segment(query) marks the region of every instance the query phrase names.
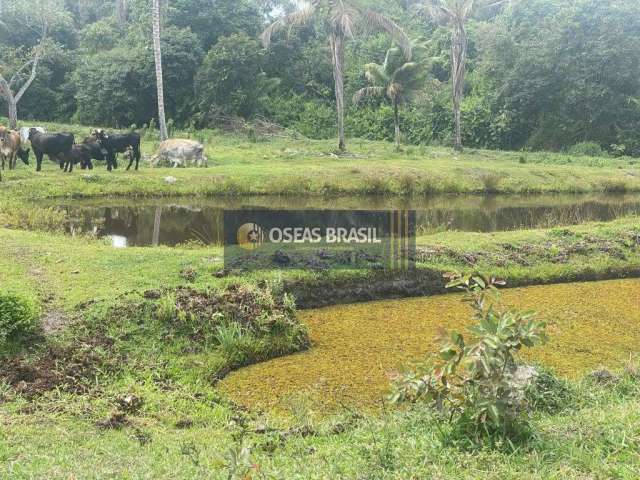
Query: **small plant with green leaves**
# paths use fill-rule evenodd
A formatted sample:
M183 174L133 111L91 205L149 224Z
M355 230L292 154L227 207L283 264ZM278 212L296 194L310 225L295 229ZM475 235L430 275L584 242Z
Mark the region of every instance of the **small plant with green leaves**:
M22 295L15 294L10 292L4 292L0 291L0 347L4 344L8 338L18 335L30 333L36 326L39 314L38 308L34 301Z
M516 353L525 347L532 347L546 340L544 323L536 320L534 313L505 308L501 303L497 287L505 282L478 274L466 275L448 274L449 281L448 288L457 288L465 291L464 301L472 306L475 325L469 329L474 339L469 341L459 332L444 333L441 337L442 346L435 361L422 373L409 373L398 379L391 400L396 403L426 401L455 424L456 429L475 445L503 440L509 442L522 433L527 425L524 415L526 411L527 398L519 374Z

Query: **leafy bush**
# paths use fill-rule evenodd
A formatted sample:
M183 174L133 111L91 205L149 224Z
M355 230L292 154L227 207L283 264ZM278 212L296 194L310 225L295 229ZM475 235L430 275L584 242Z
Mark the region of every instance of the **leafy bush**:
M475 339L469 344L459 332L441 335L442 346L435 361L422 373L409 373L398 379L391 400L395 402L415 401L425 401L448 418L463 435L474 444L498 440L510 441L520 435L528 425L523 415L526 410L527 400L522 382L517 379L518 367L514 355L524 347L531 347L545 340L545 324L535 320L535 314L504 308L500 302L500 296L496 286L505 283L477 274L467 276L451 275L448 288L462 288L466 293L464 300L473 308L476 325L469 329Z
M568 153L573 156L586 156L599 157L606 156L605 152L600 145L594 142L581 142L569 148Z
M0 345L2 345L8 338L19 335L28 333L35 328L39 315L38 309L34 301L24 296L7 292L0 292Z

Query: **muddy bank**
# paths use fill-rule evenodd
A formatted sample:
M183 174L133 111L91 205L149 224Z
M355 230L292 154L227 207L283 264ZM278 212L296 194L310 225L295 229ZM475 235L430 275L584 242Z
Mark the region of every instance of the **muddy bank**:
M438 295L447 293L443 276L448 270L420 269L413 272L376 272L358 276L351 276L343 278L331 278L290 282L285 282L285 290L295 296L298 309L305 310L336 305L429 296ZM530 286L640 278L640 266L616 267L600 269L586 265L579 271L566 271L551 275L510 278L508 288L518 288ZM472 270L470 266L460 271ZM491 272L490 269L478 269L482 271Z
M389 387L390 375L422 359L435 348L434 338L441 327L462 329L469 324L470 311L457 294L330 307L301 313L301 319L310 329L312 347L309 351L272 360L233 372L220 386L238 403L251 407L289 409L301 401L309 402L318 409L331 409L346 404L369 407L380 405ZM578 377L602 365L613 368L621 367L631 354L640 352L640 279L517 288L504 291L505 302L519 308L536 310L549 324L550 343L533 350L526 360L541 362L567 377Z

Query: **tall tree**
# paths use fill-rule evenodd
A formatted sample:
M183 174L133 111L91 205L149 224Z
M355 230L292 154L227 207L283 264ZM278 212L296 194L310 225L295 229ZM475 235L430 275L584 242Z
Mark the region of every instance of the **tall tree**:
M35 19L25 19L24 28L33 28L38 31L39 41L37 45L30 50L26 57L22 59L8 81L0 68L0 94L4 99L8 106L9 127L16 130L18 119L18 104L37 76L38 68L44 54L48 31L49 27L49 23L46 15L42 15ZM28 25L30 20L34 20L35 25ZM8 28L5 24L0 26Z
M352 99L356 105L367 98L386 98L393 107L395 134L395 149L400 150L401 138L400 119L399 112L400 106L417 93L424 85L426 74L425 66L421 62L408 61L401 50L397 48L388 49L383 65L373 63L365 65L365 77L370 85L357 91Z
M161 45L160 16L160 0L153 0L152 7L153 36L155 67L157 90L158 115L160 134L160 140L164 142L168 137L165 114L163 77Z
M127 0L116 0L116 18L119 24L123 25L127 22L128 16L128 9Z
M454 147L458 152L463 149L462 141L461 108L464 92L468 44L466 25L476 8L496 8L505 3L511 3L512 0L424 0L415 7L424 11L439 24L445 25L451 30L451 71L454 126Z
M333 73L335 88L338 136L339 142L338 147L340 151L346 151L346 144L344 124L345 105L344 100L344 69L345 43L354 37L355 26L359 24L370 28L372 27L385 31L390 34L405 53L406 58L411 58L411 43L402 29L394 22L381 14L360 6L356 0L310 0L301 3L298 9L280 18L271 24L262 34L263 44L268 48L271 42L272 35L279 30L285 30L289 32L294 28L305 24L313 19L319 20L323 25L328 33L328 39L333 67Z

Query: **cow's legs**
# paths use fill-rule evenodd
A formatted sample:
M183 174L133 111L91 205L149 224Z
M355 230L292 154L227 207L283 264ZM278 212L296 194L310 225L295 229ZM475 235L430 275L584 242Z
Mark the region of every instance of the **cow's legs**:
M141 154L140 149L139 147L135 149L135 159L136 163L135 168L136 172L139 168L139 162L141 158Z
M33 150L36 157L36 171L41 171L41 167L43 158L43 153Z

